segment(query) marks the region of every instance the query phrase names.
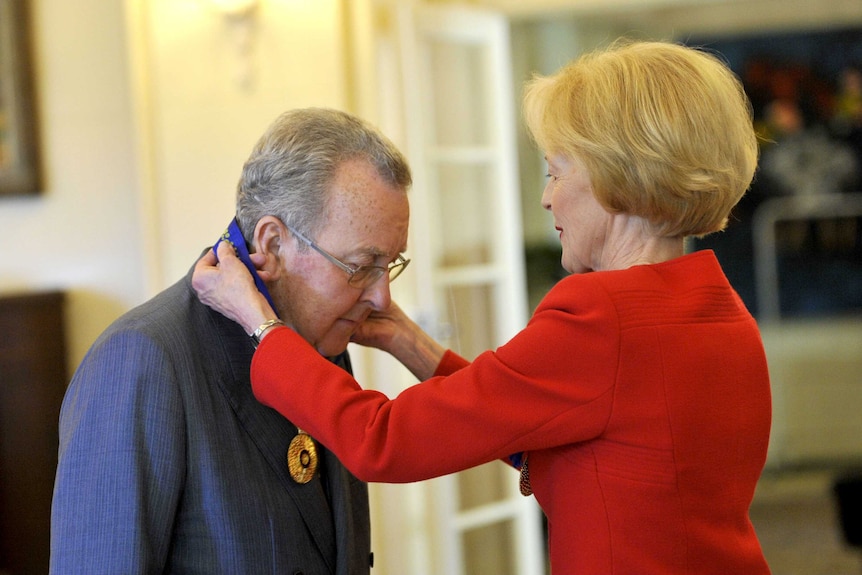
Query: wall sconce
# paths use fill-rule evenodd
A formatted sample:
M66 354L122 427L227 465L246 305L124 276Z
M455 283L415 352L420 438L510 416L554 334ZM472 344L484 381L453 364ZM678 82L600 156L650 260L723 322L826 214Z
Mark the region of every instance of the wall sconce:
M237 57L235 76L235 82L241 89L249 89L253 81L253 53L256 24L255 14L259 4L259 0L209 0L214 9L225 17L227 27L236 51Z

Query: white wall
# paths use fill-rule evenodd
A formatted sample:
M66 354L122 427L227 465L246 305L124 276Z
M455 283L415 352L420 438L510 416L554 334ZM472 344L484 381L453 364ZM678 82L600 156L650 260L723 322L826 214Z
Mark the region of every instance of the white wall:
M68 290L68 339L71 363L75 365L90 342L118 314L142 299L141 234L136 216L137 186L122 3L99 0L37 0L33 1L37 102L41 123L41 149L43 153L45 192L37 197L0 198L0 292L54 289Z
M154 272L157 283L168 284L185 274L204 246L213 243L234 214L235 187L243 163L259 136L276 116L287 109L312 105L344 108L346 102L341 3L335 0L261 2L251 19L237 19L216 12L209 3L199 0L141 0L135 3L144 6L141 21L132 23L146 31L139 51L145 54L149 81L139 107L153 160L152 187L148 191L154 199L155 215L147 224L158 229L158 260Z
M33 0L37 96L45 179L44 193L31 197L0 198L0 293L60 289L68 292L67 318L70 371L77 365L94 339L114 318L184 275L204 246L214 241L232 217L235 185L244 160L258 136L276 115L289 108L313 105L346 108L346 87L343 3L337 0L285 0L261 2L248 54L242 54L238 26L215 12L205 0L74 0ZM250 69L246 85L237 81L237 74Z

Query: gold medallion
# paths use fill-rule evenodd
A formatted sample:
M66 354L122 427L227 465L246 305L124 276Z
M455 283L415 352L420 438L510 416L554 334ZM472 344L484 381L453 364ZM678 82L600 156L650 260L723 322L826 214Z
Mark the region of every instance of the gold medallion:
M292 439L289 445L287 455L287 461L290 474L294 481L300 484L308 483L313 477L317 469L318 463L318 457L315 444L311 437L300 429L297 435Z

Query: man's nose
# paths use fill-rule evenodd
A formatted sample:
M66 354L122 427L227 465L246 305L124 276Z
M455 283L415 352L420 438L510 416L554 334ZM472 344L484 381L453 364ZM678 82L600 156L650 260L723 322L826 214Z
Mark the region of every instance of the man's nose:
M382 276L364 290L363 299L371 303L372 307L375 311L382 311L388 308L391 302L390 281L389 274L385 272Z

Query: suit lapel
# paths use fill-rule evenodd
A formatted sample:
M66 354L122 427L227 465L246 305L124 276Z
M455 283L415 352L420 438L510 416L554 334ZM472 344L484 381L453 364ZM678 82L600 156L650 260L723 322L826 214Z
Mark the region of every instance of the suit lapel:
M344 551L337 556L337 575L351 573L355 566L367 566L369 562L370 545L367 506L367 491L363 492L361 503L364 507L363 512L357 512L356 508L360 503L360 494L350 487L355 480L332 452L324 449L323 456L326 472L325 477L332 507L337 549Z
M337 570L331 559L337 556L332 514L319 473L309 483L302 485L295 482L290 476L287 464L287 449L290 441L296 434L296 427L274 410L263 405L254 398L250 382L250 365L254 350L250 340L240 326L205 307L211 328L217 335L212 344L222 349L228 368L214 375L240 423L287 491L332 572Z
M333 453L326 449L323 452L326 473L325 477L332 507L337 549L344 551L337 557L337 575L352 573L357 569L365 570L369 567L371 544L367 486L356 479L344 466ZM345 352L333 359L334 363L352 375L352 367L348 353Z

